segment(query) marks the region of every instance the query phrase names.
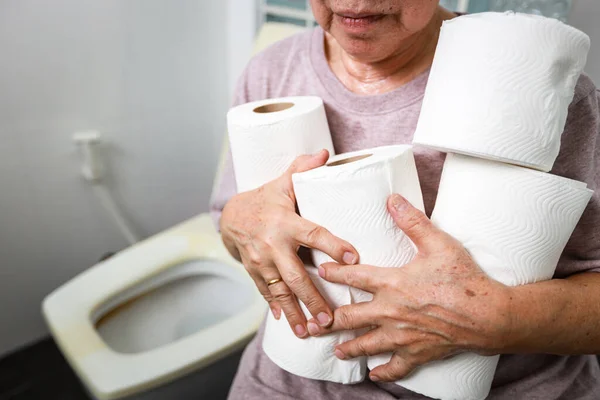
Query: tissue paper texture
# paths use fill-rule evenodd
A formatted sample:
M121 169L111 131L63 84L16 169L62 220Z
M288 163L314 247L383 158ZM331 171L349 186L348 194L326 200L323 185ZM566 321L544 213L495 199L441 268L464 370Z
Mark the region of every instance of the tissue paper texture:
M510 286L527 284L552 278L560 256L566 244L592 195L592 191L586 188L586 184L561 177L521 167L461 155L449 154L445 162L432 220L435 225L460 241L470 253L474 260L490 277ZM469 352L455 357L425 365L407 378L396 382L401 386L430 397L447 400L476 400L485 399L489 393L499 357L484 357Z
M437 226L460 241L478 264L490 277L510 286L522 285L550 279L553 275L561 254L593 193L584 183L553 175L506 164L453 154L449 154L445 162L432 220Z
M573 98L575 85L586 63L591 41L587 35L559 21L539 16L510 13L483 13L459 17L444 23L433 62L413 143L444 151L471 155L534 168L547 172L551 169L559 152L561 135L565 126L569 105Z
M499 356L484 357L471 353L464 353L445 360L431 362L417 369L407 378L397 382L402 386L413 391L435 399L450 400L484 400L489 394L497 365L499 360Z
M300 213L302 217L326 228L333 234L351 243L357 250L360 256L360 263L384 267L398 267L410 262L416 253L415 247L405 234L398 228L387 210L387 199L393 193L401 194L420 210L424 209L420 185L411 146L400 145L383 147L338 155L331 158L326 166L302 173L293 175L294 188ZM315 265L333 261L328 255L313 249L312 254ZM352 289L354 298L358 301L369 301L373 297L363 291ZM357 160L337 165L340 160Z
M360 256L360 263L384 267L400 267L411 261L416 253L415 247L405 234L397 227L387 210L387 199L393 193L401 194L420 210L424 209L420 185L411 146L388 146L344 154L332 157L326 166L302 173L293 175L294 188L300 213L305 218L324 227L334 234L354 245ZM352 303L368 301L372 299L371 294L355 288L348 288ZM330 257L320 251L312 250L315 265L333 261ZM361 332L348 332L349 337L340 342L356 337ZM326 293L330 291L331 283L324 282L323 286ZM369 359L369 367L374 368L373 363ZM364 364L365 360L359 360Z
M229 140L238 192L243 192L255 189L281 176L299 155L312 154L323 149L329 150L332 155L334 151L322 99L311 96L271 99L248 103L232 108L227 115Z

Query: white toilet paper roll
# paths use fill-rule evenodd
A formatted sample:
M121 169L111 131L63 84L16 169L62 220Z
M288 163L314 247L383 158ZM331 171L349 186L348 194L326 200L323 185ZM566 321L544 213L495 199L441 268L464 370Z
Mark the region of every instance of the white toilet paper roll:
M560 256L593 193L584 183L529 169L461 155L449 154L445 162L432 220L437 226L461 242L484 272L494 279L511 286L527 284L552 278ZM476 400L485 399L489 393L499 357L485 357L470 353L425 365L407 378L396 382L401 386L433 398L448 400Z
M310 154L325 148L333 155L334 151L322 100L316 96L271 99L244 104L231 109L228 114L228 125L230 144L238 191L242 192L254 189L280 176L299 155ZM324 336L319 338L300 339L295 336L283 313L280 320L275 320L272 314L268 312L263 343L264 350L268 357L280 367L290 372L304 377L346 383L355 383L364 379L364 362L338 360L332 356L335 345L350 339L349 334ZM341 285L332 285L327 292L320 290L333 308L350 302L349 288ZM323 284L315 268L308 268L308 272L319 290ZM300 304L308 319L312 317L305 305Z
M490 277L510 286L522 285L552 279L561 254L593 193L585 183L525 168L449 153L445 162L432 219L437 226L460 241L478 264Z
M333 146L322 99L312 96L300 96L265 100L248 103L232 108L227 115L229 139L238 192L252 190L281 176L296 158L301 155L314 153L322 149L328 149L334 155Z
M510 163L547 171L551 169L559 152L561 135L564 129L569 105L573 98L575 85L586 63L591 41L587 35L555 19L511 13L483 13L464 16L444 22L433 62L413 143L448 152L461 153Z
M359 253L361 263L384 267L400 267L413 259L416 253L414 245L402 231L398 228L387 210L387 199L393 193L401 194L420 210L424 209L421 190L411 146L390 146L339 155L331 158L326 166L310 171L293 175L294 188L300 213L305 218L326 228L335 235L353 244ZM352 303L372 300L371 294L355 288L350 289ZM316 266L333 260L322 252L313 249L313 258ZM386 360L382 362L380 358L368 359L368 366L372 368L390 360L388 355ZM351 336L340 343L356 336L360 332L347 332ZM329 293L331 283L324 283L323 288Z

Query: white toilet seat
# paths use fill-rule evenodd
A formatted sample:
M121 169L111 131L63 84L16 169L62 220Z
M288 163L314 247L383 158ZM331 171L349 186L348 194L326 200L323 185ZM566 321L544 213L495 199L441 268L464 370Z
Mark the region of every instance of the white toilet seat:
M241 265L228 254L207 215L202 215L138 244L126 250L82 273L49 295L43 302L43 313L56 341L73 368L92 393L100 400L118 398L160 385L210 363L221 356L242 346L257 330L265 314L266 304ZM177 341L142 353L119 353L111 349L102 339L94 326L96 318L116 305L176 277L183 277L207 271L237 281L244 281L252 288L253 300L244 311ZM168 268L185 262L198 259L208 259L217 260L228 267L219 269L213 264L181 269L171 274Z

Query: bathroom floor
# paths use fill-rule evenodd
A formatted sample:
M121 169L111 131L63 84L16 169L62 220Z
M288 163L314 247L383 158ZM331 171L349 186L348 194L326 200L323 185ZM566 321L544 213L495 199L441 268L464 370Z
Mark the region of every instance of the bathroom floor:
M0 400L90 400L81 384L50 337L41 341L10 354L0 360ZM206 372L211 376L202 377L202 371L198 373L198 379L205 380L212 383L209 388L203 384L203 393L198 393L194 396L185 395L177 400L192 399L212 399L217 400L226 398L227 392L237 368L241 352L237 352L215 363Z
M77 378L58 350L52 339L48 338L10 354L0 360L0 400L36 400L40 399L83 400L89 399Z

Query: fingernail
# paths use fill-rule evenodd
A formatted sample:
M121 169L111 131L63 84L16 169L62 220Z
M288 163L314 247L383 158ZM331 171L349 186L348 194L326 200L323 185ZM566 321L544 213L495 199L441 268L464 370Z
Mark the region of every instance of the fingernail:
M319 150L311 155L312 157L316 157L322 153L323 149L322 149L320 150Z
M318 325L313 322L310 322L307 324L310 335L314 336L318 335L319 331L319 329Z
M295 331L296 335L300 337L304 337L306 335L306 331L305 327L299 324L295 326Z
M323 312L322 312L317 315L317 319L319 323L320 326L325 327L329 325L331 321L331 317L327 314Z
M280 318L280 311L275 308L276 307L271 307L271 310L273 315L276 320L279 320Z
M370 380L374 382L380 381L380 378L378 376L374 375L370 375Z
M343 262L349 265L355 264L356 260L356 256L353 253L349 252L345 252L343 256Z
M321 266L319 266L318 269L318 273L321 278L325 279L325 269Z
M345 359L346 357L346 356L343 352L338 349L335 349L335 356L339 359Z
M402 211L407 208L408 204L406 200L401 196L397 194L393 194L395 195L392 195L392 205L396 211Z

